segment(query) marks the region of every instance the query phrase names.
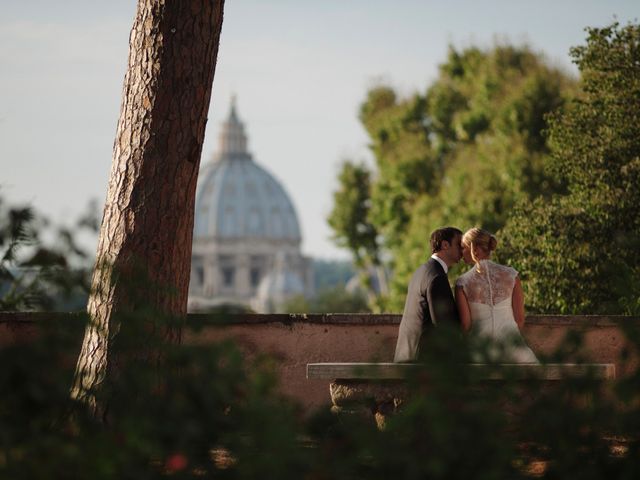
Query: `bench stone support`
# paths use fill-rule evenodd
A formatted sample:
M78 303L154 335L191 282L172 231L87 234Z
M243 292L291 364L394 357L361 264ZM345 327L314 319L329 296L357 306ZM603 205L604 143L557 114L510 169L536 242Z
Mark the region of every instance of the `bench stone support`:
M357 414L375 419L378 428L384 428L386 417L397 412L410 393L405 380L410 376L429 370L428 365L405 363L307 363L307 379L330 379L330 393L332 404L331 410L335 413L346 413ZM570 378L583 377L590 374L593 379L610 380L615 379L615 364L503 364L499 365L469 364L468 368L472 369L472 374L485 385L498 384L506 380L514 380L524 384L531 381L547 383L553 383Z

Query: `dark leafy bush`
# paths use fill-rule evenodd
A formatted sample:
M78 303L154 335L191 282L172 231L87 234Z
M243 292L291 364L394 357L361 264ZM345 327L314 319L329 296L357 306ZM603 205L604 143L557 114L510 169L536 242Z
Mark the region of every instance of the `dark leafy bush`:
M551 383L510 379L488 385L469 371L469 344L458 332L437 331L426 348L423 360L428 367L406 380L410 391L400 413L388 418L385 430L378 430L370 417L334 416L326 407L314 413L302 411L298 405L278 394L273 360L261 355L248 361L232 343L180 346L155 344L146 322L129 316L118 345L118 371L95 392L106 407L105 422L95 420L83 404L71 400L69 394L75 358L84 321L79 318L53 321L42 326L38 337L29 342L0 349L0 385L4 386L0 403L0 478L94 478L316 478L320 479L391 478L527 478L534 473L542 478L633 478L638 468L639 389L640 377L636 372L611 385L590 377ZM552 361L574 361L583 355L580 339L573 339ZM638 353L640 336L636 330L628 331L630 358ZM150 347L141 352L140 344Z

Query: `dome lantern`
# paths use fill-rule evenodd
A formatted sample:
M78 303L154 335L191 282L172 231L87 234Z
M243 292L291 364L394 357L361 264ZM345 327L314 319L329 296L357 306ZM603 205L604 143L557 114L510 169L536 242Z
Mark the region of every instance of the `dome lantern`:
M244 125L239 119L236 110L236 96L232 96L230 111L228 118L222 125L222 129L219 138L219 160L225 157L244 158L250 158L247 148L247 138L244 129Z

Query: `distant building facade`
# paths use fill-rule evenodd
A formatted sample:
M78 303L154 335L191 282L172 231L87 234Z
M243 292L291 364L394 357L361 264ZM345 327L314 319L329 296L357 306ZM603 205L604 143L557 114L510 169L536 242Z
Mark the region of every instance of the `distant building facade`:
M312 295L314 290L311 260L301 254L301 232L294 206L281 184L268 172L254 161L247 148L247 137L236 111L235 100L232 100L229 116L223 124L219 139L219 147L212 161L204 165L200 172L196 194L195 217L189 301L189 311L206 311L217 307L244 305L265 313L280 311L283 303L294 295Z

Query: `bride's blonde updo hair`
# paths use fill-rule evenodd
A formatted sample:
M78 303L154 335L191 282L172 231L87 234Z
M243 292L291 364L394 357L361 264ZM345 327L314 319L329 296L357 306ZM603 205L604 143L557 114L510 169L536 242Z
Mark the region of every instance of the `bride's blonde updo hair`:
M474 249L481 249L485 254L489 255L497 248L497 238L489 232L480 228L474 227L465 232L462 238L462 243L466 246L471 248L471 255L473 260L477 265L478 261L475 255Z

